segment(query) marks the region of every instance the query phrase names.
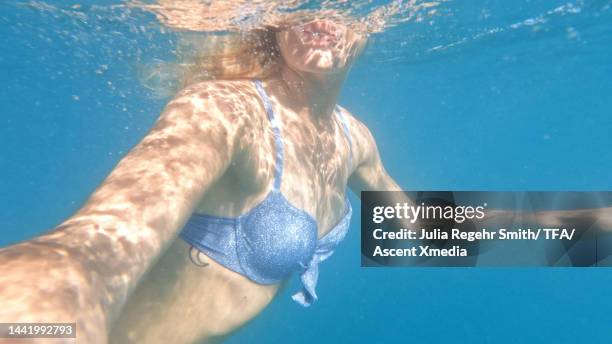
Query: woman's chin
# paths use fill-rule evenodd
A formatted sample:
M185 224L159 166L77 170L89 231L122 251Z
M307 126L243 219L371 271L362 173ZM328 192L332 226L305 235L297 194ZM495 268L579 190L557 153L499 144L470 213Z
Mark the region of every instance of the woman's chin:
M319 55L300 66L302 71L317 74L333 74L337 73L342 72L343 69L338 60L331 52L327 51L322 51Z

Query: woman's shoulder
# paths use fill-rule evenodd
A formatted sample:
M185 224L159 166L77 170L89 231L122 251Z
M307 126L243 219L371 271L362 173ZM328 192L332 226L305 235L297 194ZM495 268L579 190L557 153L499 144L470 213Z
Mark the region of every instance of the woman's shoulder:
M186 87L179 92L176 97L197 97L210 99L214 100L219 99L237 99L244 98L245 95L255 94L254 82L251 80L238 79L240 80L211 80L199 82Z
M190 108L199 112L205 112L210 115L215 114L228 120L243 118L252 113L260 107L257 94L252 81L248 80L213 80L209 81L205 81L190 85L179 91L169 104L170 107L174 104L188 104Z
M338 111L340 111L348 127L350 133L358 136L369 135L371 134L366 124L346 108L338 104L337 107Z
M338 109L341 113L347 125L351 138L353 146L353 150L357 161L361 161L365 159L373 153L377 151L376 142L374 136L366 124L345 107L338 105Z

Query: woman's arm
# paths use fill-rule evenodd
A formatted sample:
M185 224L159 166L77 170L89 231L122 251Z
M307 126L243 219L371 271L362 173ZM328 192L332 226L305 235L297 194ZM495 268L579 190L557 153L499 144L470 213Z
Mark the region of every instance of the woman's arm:
M402 191L402 189L388 173L383 164L374 138L367 126L350 115L350 128L353 139L356 166L349 180L349 186L353 192L360 196L361 191ZM524 214L515 211L497 210L487 210L482 220L476 221L478 226L486 226L494 222L515 220ZM405 193L390 193L389 196L394 198L387 201L390 203L405 203L412 205L416 203ZM412 227L410 223L407 227Z
M350 119L349 128L353 144L353 160L355 167L349 179L348 184L350 188L356 195L360 196L362 191L401 191L402 189L388 173L383 164L374 138L367 126L352 116L345 116ZM388 195L394 197L390 202L413 204L413 200L410 199L406 193L391 193Z
M585 209L565 210L539 211L528 213L524 216L525 221L536 223L540 225L555 228L563 226L569 226L573 224L582 223L583 225L588 224L589 228L592 226L598 230L607 232L612 231L612 207L603 207L601 208Z
M358 195L363 191L401 191L400 187L387 172L382 163L375 140L368 128L354 117L350 116L350 128L353 139L356 166L349 180L349 187ZM561 226L565 224L579 222L592 223L602 230L607 231L612 231L612 207L604 207L606 208L551 211L527 212L516 210L489 209L485 214L485 218L477 222L478 226L486 227L495 222L519 221L523 223L536 223L543 226ZM398 193L395 197L402 198L391 201L412 204L413 200Z
M0 322L78 322L79 342L95 343L105 342L107 330L140 278L176 236L206 190L228 168L234 154L238 129L241 125L234 114L223 113L224 105L215 102L208 91L186 90L171 101L146 137L125 156L79 211L52 231L31 240L0 250Z
M401 191L401 189L393 179L387 172L381 160L375 139L366 125L352 116L346 116L350 118L349 125L353 146L353 162L355 165L353 172L349 179L349 186L353 192L359 196L362 191Z

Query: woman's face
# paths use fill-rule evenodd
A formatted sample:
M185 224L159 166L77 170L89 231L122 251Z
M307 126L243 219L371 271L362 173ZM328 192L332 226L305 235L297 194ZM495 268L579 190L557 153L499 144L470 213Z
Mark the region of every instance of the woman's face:
M283 59L290 68L296 71L323 74L339 73L346 71L365 46L366 38L356 33L345 26L325 19L316 19L300 24L292 25L277 33L277 40Z

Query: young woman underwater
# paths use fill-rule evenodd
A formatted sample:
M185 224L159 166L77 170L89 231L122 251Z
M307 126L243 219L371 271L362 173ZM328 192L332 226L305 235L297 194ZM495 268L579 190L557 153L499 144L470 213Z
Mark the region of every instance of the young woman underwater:
M227 335L260 313L276 295L281 285L293 273L299 274L304 288L293 295L294 300L305 307L317 300L316 285L319 264L330 255L346 234L352 212L347 199L347 186L358 195L363 190L401 190L383 168L373 137L366 126L345 109L337 105L337 98L349 70L365 46L367 35L350 21L330 16L293 15L233 37L227 50L202 56L185 77L185 87L172 98L150 132L122 159L79 211L54 229L41 236L0 250L0 322L77 322L77 343L178 343L211 342ZM176 26L171 15L164 15L166 26Z
M173 342L179 343L206 342L227 334L261 312L277 293L280 285L294 272L300 274L304 288L292 297L306 307L317 299L315 291L319 263L330 255L346 234L352 212L347 196L347 185L358 195L361 190L400 190L383 168L372 136L366 126L337 104L338 93L353 63L365 46L366 36L341 21L296 15L237 36L230 52L202 58L196 66L208 76L206 81L190 81L168 104L151 130L118 164L81 209L55 229L43 235L0 251L0 297L3 301L0 320L16 322L77 322L78 342L90 343Z

